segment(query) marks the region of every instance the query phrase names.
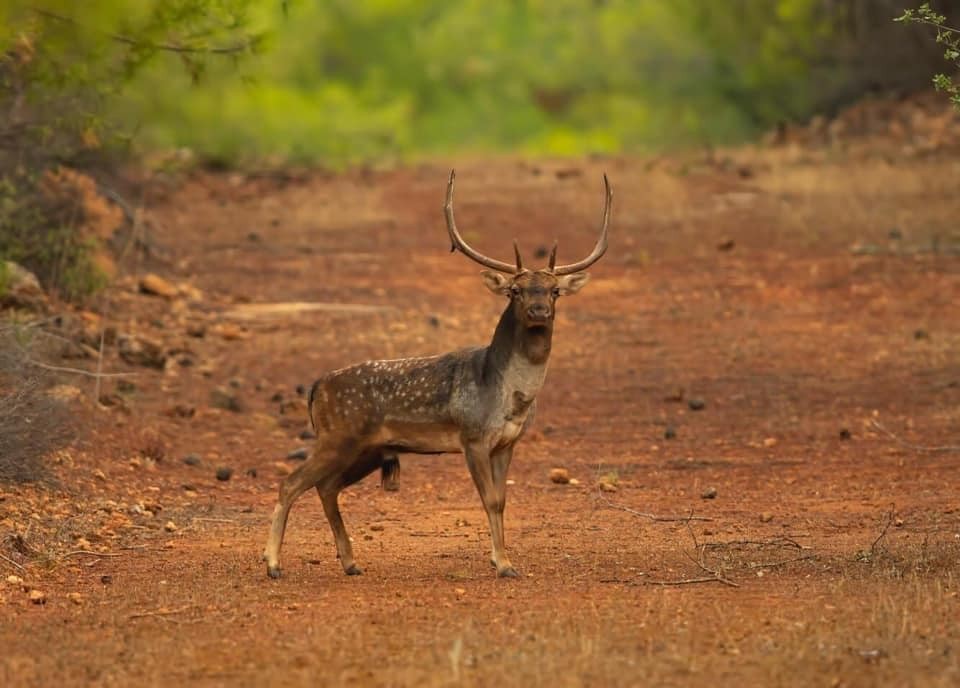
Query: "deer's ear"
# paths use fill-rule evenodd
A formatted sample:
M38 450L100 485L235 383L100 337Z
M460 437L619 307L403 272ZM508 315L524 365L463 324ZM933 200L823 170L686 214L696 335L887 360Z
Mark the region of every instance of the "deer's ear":
M510 281L504 275L493 271L485 270L481 272L485 286L492 292L499 295L507 295L510 291Z
M584 272L580 272L562 276L558 279L558 287L560 295L570 295L575 294L589 281L589 274Z

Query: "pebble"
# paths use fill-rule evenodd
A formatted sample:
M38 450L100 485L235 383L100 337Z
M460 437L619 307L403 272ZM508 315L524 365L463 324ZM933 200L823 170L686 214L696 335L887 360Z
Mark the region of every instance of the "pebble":
M560 484L568 484L570 480L569 472L564 468L554 468L549 471L549 478L553 483Z
M201 460L200 456L194 453L192 453L183 458L183 463L190 466L198 466L201 464Z
M664 439L671 440L677 437L676 429L672 426L667 426L664 432Z
M218 387L211 391L210 399L213 406L236 413L242 413L245 409L244 405L237 394L223 387Z
M839 433L840 439L845 441L852 439L852 434L850 430L846 428L842 428Z
M299 439L304 440L313 440L317 438L317 435L312 431L308 429L304 429L299 435Z
M164 530L167 532L175 532L178 530L178 526L172 521L167 521L164 525Z
M690 398L687 403L690 410L697 411L705 409L706 404L704 400L699 398Z
M37 605L42 605L46 604L47 598L46 593L36 589L34 589L29 592L29 600L33 603Z
M303 446L288 453L286 457L289 460L306 460L309 455L308 449Z
M67 594L67 599L76 605L82 605L83 601L83 598L81 594L77 592L72 592Z
M157 275L152 273L148 273L142 277L139 284L139 288L142 293L169 298L173 298L178 295L178 291L175 285Z
M701 494L701 499L715 499L718 493L717 489L714 487L707 487Z
M229 481L233 474L233 469L225 466L217 467L216 474L216 479L219 481Z
M759 517L760 521L764 523L768 523L772 521L774 517L771 512L762 512Z

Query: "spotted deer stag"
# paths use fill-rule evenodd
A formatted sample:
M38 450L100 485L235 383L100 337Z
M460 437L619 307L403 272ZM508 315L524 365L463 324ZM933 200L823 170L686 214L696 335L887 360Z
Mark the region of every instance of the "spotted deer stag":
M491 561L500 577L518 576L505 551L503 519L507 473L517 441L532 421L536 397L544 381L551 348L556 302L559 296L576 294L589 279L584 270L605 254L613 194L604 175L605 201L599 239L588 257L568 265L556 265L556 243L543 270L525 269L515 240L515 265L484 256L465 242L454 221L453 196L455 174L451 171L444 208L451 247L488 269L481 273L487 289L508 299L490 344L430 357L365 362L332 372L314 382L309 396L308 413L318 437L312 456L282 481L264 555L269 577L280 577L279 555L290 508L301 493L315 487L334 536L338 555L346 575L360 574L338 504L339 492L380 468L385 489L395 489L399 467L398 454L463 453L489 519L492 542Z

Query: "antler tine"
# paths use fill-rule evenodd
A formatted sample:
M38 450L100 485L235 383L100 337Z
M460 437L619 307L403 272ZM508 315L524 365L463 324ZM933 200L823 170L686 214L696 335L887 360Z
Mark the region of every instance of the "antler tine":
M555 269L556 257L558 246L558 242L556 239L549 255L548 264L548 268L547 268L550 272L554 272Z
M453 194L455 175L455 170L451 170L447 188L444 209L448 231L451 241L451 253L458 249L467 257L482 265L497 271L508 274L516 274L519 267L519 257L517 268L506 263L485 256L468 245L458 232L455 222L453 208Z
M517 274L523 271L521 255L519 250L518 243L516 239L513 240L513 245L515 252L515 256L516 266L515 270Z
M607 249L608 245L608 229L611 210L613 193L606 175L604 173L603 178L605 189L605 204L603 212L600 236L592 252L584 259L578 262L572 264L559 266L554 269L554 274L559 275L565 275L584 270L602 257Z

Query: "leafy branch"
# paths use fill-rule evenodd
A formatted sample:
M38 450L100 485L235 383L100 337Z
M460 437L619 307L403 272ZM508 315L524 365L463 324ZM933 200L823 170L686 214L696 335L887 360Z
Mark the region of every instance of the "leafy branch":
M946 25L947 18L932 9L928 3L924 2L918 9L905 9L903 15L893 21L904 23L910 23L933 27L936 31L936 42L944 46L944 58L960 71L960 30ZM936 89L949 94L951 101L960 109L960 85L953 78L942 73L938 73L933 78L933 82Z

